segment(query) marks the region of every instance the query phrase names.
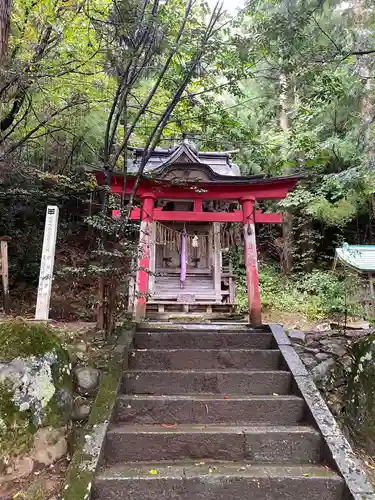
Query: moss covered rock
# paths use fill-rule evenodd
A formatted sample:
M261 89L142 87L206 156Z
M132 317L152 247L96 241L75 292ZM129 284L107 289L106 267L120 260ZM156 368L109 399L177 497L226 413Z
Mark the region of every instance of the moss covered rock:
M55 332L44 324L32 323L17 320L0 324L0 446L5 455L17 455L23 453L32 446L33 436L37 429L46 425L60 427L67 421L70 412L72 396L72 381L71 368L67 352Z

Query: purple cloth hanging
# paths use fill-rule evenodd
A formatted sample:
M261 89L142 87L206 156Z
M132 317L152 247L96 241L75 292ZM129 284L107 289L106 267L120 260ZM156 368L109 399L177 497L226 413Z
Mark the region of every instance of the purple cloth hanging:
M183 231L181 234L181 266L180 283L184 283L186 279L186 262L187 256L186 257L187 244L187 240L186 242L187 235L185 227Z

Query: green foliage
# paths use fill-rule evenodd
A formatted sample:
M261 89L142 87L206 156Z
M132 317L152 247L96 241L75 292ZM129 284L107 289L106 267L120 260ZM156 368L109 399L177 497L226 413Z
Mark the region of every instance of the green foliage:
M59 338L49 327L41 323L25 322L21 320L15 320L0 323L0 357L2 361L10 361L17 357L42 356L47 353L52 351L56 351L62 359L66 357L66 355Z
M359 286L359 282L352 276L344 276L328 271L315 270L308 274L297 274L291 277L282 275L278 268L272 264L262 263L259 272L262 306L264 310L276 311L299 314L303 315L310 320L315 320L338 315L358 316L361 312L359 304L353 303L348 300ZM241 275L239 280L238 287L237 308L242 312L247 312L248 307L245 276Z
M43 240L43 232L47 204L59 206L59 220L57 246L58 253L74 232L77 236L85 225L83 215L84 206L96 184L91 177L80 172L67 172L63 175L58 175L46 172L41 172L32 168L25 167L22 173L16 170L12 175L0 181L0 235L10 236L9 249L9 275L11 285L25 286L29 282L35 287L38 278Z

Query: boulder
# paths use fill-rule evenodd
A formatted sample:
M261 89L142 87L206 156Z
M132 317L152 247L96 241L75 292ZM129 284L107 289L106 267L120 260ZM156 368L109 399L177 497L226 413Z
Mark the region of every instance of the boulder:
M324 361L323 361L314 368L313 367L312 374L313 376L315 381L320 381L324 379L328 374L332 368L335 364L335 361L331 358L329 358Z
M55 429L51 427L39 428L34 436L34 443L32 456L35 461L46 466L50 465L64 456L67 452L68 448L64 430L62 429Z
M324 348L326 351L340 357L344 356L346 353L346 344L345 340L339 339L334 339L333 338L329 339L321 340L320 343Z
M18 480L24 478L28 476L33 472L34 466L34 460L30 457L18 457L7 467L6 471L7 475L6 480L9 481L14 480Z
M82 421L87 420L91 410L91 405L85 402L80 402L76 401L74 405L71 417L73 421Z
M306 367L310 370L314 368L318 363L314 357L310 355L302 355L301 358Z
M321 362L326 360L331 357L328 355L330 354L319 352L315 355L315 360L316 358L317 362Z
M96 390L98 386L99 382L99 378L100 376L99 372L96 368L90 367L79 367L74 370L76 379L78 392L82 394L89 395L93 394Z
M317 348L311 348L307 347L304 349L306 353L314 354L314 355L319 353L321 351Z
M288 333L289 338L293 341L303 343L305 342L306 334L302 331L297 330L293 330Z

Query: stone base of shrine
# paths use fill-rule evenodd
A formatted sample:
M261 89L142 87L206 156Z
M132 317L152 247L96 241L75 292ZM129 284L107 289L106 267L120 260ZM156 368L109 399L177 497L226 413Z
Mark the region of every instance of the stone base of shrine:
M167 301L148 301L146 309L146 315L147 319L160 320L171 320L179 318L200 319L225 319L225 317L231 317L234 310L234 306L230 304L223 304L203 302L182 303Z

